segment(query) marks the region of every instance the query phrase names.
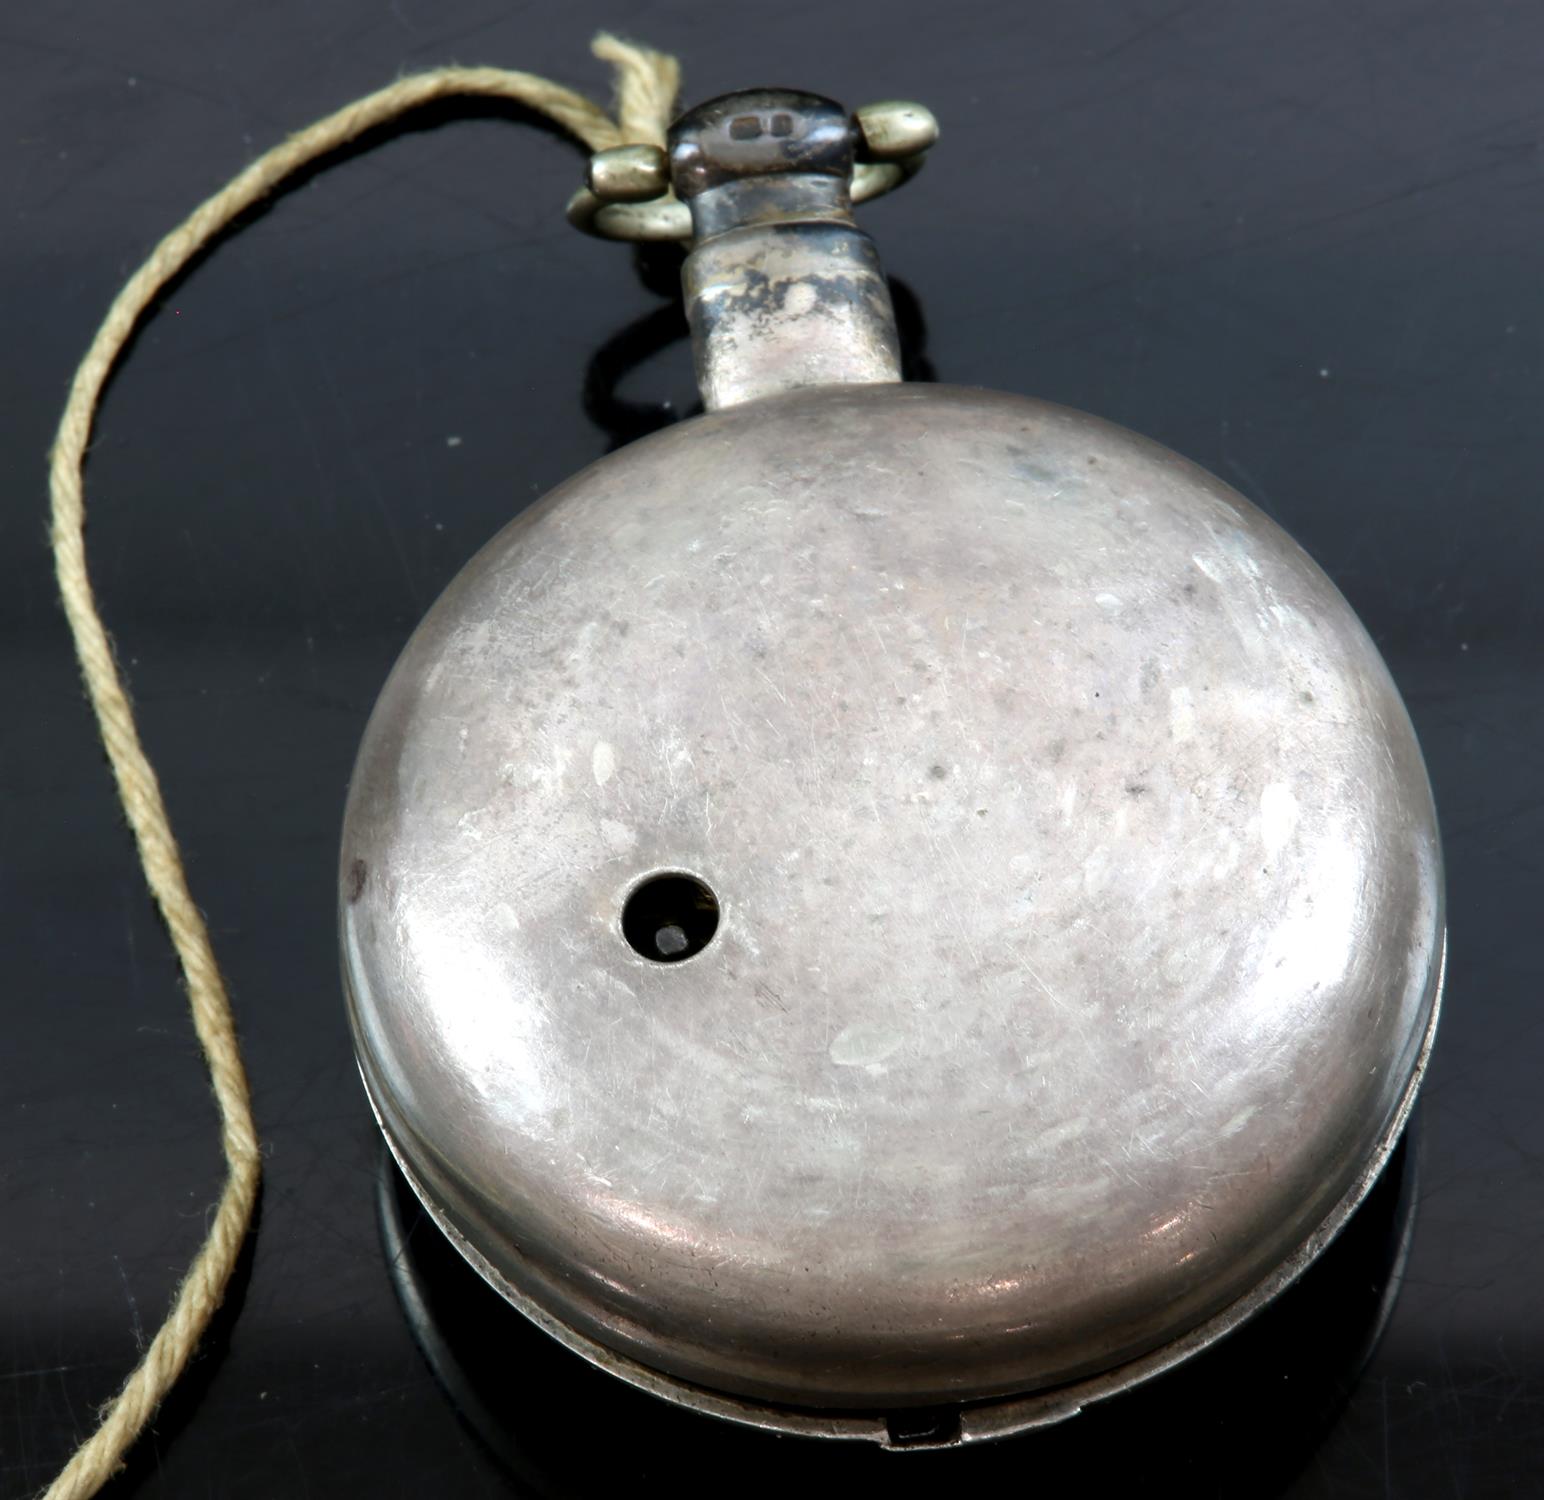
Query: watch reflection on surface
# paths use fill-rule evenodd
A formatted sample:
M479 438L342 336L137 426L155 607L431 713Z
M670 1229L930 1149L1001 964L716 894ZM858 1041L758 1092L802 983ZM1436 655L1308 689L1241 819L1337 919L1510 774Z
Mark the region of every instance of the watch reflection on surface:
M1418 1115L1377 1183L1336 1240L1289 1290L1242 1328L1170 1373L1053 1426L962 1448L893 1455L865 1442L837 1442L767 1434L675 1407L598 1370L531 1324L476 1275L427 1217L383 1145L377 1193L387 1264L420 1348L467 1423L529 1493L548 1497L625 1491L657 1468L677 1495L720 1494L731 1477L752 1471L763 1484L883 1486L888 1494L935 1493L944 1485L1031 1484L1041 1493L1140 1493L1178 1489L1185 1494L1269 1496L1284 1490L1334 1423L1392 1311L1414 1221Z

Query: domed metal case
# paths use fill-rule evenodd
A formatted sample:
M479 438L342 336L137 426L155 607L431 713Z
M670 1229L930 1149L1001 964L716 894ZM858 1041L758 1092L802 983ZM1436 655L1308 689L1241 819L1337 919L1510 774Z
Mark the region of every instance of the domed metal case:
M456 579L414 635L376 705L350 792L340 863L344 969L363 1076L389 1143L415 1189L470 1262L545 1328L626 1379L707 1411L789 1430L880 1439L988 1437L1057 1416L1163 1368L1247 1317L1317 1253L1367 1189L1405 1120L1435 1024L1444 942L1439 840L1424 768L1406 713L1372 642L1328 579L1281 530L1226 485L1155 444L1089 416L1019 397L875 379L735 398L591 466L513 522ZM740 375L762 355L725 350L700 277L694 299L700 358ZM769 324L822 309L775 289Z

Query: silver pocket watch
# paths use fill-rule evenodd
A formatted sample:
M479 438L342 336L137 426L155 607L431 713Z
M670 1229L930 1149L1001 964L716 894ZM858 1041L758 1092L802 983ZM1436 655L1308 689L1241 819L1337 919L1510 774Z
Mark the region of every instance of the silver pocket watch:
M1146 1379L1216 1340L1284 1289L1345 1223L1397 1142L1423 1072L1436 1020L1445 942L1440 844L1426 771L1405 709L1374 644L1333 584L1286 534L1226 484L1158 445L1090 415L1012 394L902 382L887 284L851 203L904 180L933 138L927 112L896 104L858 113L801 92L753 91L708 102L675 123L668 153L632 146L598 156L574 217L610 235L690 240L683 278L704 413L595 462L506 525L450 585L407 644L369 721L349 794L339 866L343 969L361 1071L386 1138L410 1185L466 1260L533 1322L617 1377L691 1408L777 1430L902 1444L919 1433L965 1442L1036 1426Z

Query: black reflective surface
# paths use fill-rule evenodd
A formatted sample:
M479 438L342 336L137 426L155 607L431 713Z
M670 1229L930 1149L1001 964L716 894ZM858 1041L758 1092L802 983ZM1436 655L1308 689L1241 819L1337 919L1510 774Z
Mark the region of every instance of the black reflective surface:
M779 1489L807 1488L931 1495L957 1485L970 1490L1006 1490L1030 1471L1046 1493L1134 1494L1149 1488L1156 1473L1191 1495L1277 1494L1299 1473L1337 1416L1391 1314L1410 1243L1418 1185L1419 1123L1346 1230L1297 1283L1246 1327L1163 1378L1084 1410L1077 1418L1007 1440L893 1456L861 1443L781 1438L698 1416L634 1391L553 1343L489 1289L436 1230L383 1147L380 1184L383 1243L403 1309L426 1358L474 1432L522 1491L535 1495L613 1494L630 1486L640 1452L669 1453L671 1490L691 1496L721 1493L727 1477L746 1472ZM959 1431L958 1413L920 1411L893 1415L913 1438ZM577 1412L606 1440L586 1445L579 1464L572 1446Z
M48 1478L134 1359L197 1245L220 1179L211 1105L166 944L148 904L77 685L44 548L44 455L69 377L115 288L162 232L267 144L404 69L450 60L519 66L603 90L584 43L596 25L616 24L683 54L692 99L757 82L800 86L852 101L914 95L936 108L946 136L920 180L862 213L901 289L913 374L1020 390L1100 412L1174 446L1236 484L1296 534L1339 582L1384 649L1424 741L1444 822L1453 950L1444 1022L1421 1112L1414 1228L1386 1330L1357 1376L1385 1273L1371 1252L1223 1368L986 1454L802 1456L805 1444L727 1434L633 1398L599 1396L426 1253L425 1302L445 1313L443 1385L402 1308L378 1230L379 1142L356 1080L335 974L334 841L353 749L386 668L433 595L517 507L588 461L696 404L685 345L673 336L669 260L577 238L560 218L580 157L502 108L451 105L314 174L206 256L148 323L104 408L89 477L94 571L239 1012L269 1164L259 1229L226 1317L116 1491L146 1496L605 1494L663 1483L707 1493L751 1485L1043 1488L1261 1496L1495 1496L1544 1493L1544 1035L1536 932L1544 889L1544 651L1538 571L1544 544L1544 179L1539 174L1544 13L1522 3L1175 4L528 7L426 2L57 4L0 17L0 301L5 357L0 432L0 925L6 958L0 1104L0 1495L27 1495ZM503 1437L482 1435L457 1405L502 1414Z

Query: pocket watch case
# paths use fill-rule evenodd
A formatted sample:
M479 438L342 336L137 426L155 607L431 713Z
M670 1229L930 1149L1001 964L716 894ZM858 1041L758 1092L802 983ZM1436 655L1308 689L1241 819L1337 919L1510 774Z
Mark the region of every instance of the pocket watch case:
M991 1437L1063 1416L1201 1349L1273 1297L1325 1246L1375 1180L1408 1115L1435 1029L1445 941L1440 843L1426 772L1406 711L1373 642L1330 580L1281 529L1230 487L1164 448L1100 419L1022 396L900 381L886 283L850 212L855 155L886 165L884 131L815 96L764 90L702 105L672 131L669 201L608 208L691 225L685 287L706 411L596 462L512 520L451 584L408 643L371 716L349 793L339 869L343 970L362 1076L392 1152L437 1223L484 1277L551 1334L624 1379L699 1410L782 1430L901 1443L946 1409L945 1440Z

